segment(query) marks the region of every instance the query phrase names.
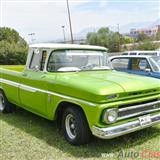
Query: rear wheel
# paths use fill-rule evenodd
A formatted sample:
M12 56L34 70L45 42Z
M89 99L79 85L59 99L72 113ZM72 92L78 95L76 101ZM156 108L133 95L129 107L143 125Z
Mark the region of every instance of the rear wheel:
M0 112L5 113L9 113L13 112L14 109L12 105L7 99L3 91L0 91Z
M88 123L84 114L81 110L73 106L73 107L66 108L64 111L62 119L62 129L66 140L71 144L76 145L80 145L88 143L91 139L92 135L88 125Z

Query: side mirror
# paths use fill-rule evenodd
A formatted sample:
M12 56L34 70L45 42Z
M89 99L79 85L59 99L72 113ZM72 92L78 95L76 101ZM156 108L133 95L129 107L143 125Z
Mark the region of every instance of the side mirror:
M150 68L146 68L145 71L147 72L151 72L151 69Z
M141 60L139 64L139 66L140 70L145 71L146 71L147 67L147 64L145 60Z
M38 67L37 65L33 67L33 70L37 72L39 71L39 65Z

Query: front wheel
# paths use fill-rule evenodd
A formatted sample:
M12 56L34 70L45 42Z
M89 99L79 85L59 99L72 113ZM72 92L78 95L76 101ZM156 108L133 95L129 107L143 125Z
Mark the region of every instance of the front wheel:
M73 106L73 107L68 108L64 110L62 121L62 129L66 140L71 144L76 145L80 145L88 143L91 139L92 135L88 125L88 123L84 114L81 110Z
M0 91L0 112L5 113L10 113L14 111L12 110L14 110L12 105L7 99L4 93L2 92L4 91Z

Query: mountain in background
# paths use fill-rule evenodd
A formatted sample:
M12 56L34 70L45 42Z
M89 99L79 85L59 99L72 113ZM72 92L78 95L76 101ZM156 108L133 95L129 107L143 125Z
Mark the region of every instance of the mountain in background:
M160 25L160 18L156 20L152 25L153 26Z
M152 21L145 22L131 23L121 26L120 27L120 33L122 34L129 33L131 29L132 29L136 28L134 29L146 28L150 28L157 25L160 25L160 19L158 19L154 22L150 22ZM87 33L91 32L95 32L99 30L102 26L100 27L91 27L83 29L82 31L77 34L74 35L76 39L82 38L80 39L82 39L86 37ZM108 26L110 29L111 30L115 32L118 30L117 26Z
M120 32L120 33L125 35L125 34L129 33L131 29L149 28L152 28L153 26L160 25L160 19L158 19L154 22L150 22L152 21L145 22L131 23L124 25L120 26L122 25L119 26ZM90 32L96 32L102 27L104 26L100 26L98 27L92 27L86 28L79 32L79 33L72 35L74 36L74 40L77 40L86 39L87 34ZM118 27L116 26L108 26L110 30L115 31L113 32L117 32L118 31ZM58 40L50 41L48 42L60 42L62 41L63 43L63 40L61 39L56 39ZM68 41L70 40L70 36L68 35L66 35L66 40Z

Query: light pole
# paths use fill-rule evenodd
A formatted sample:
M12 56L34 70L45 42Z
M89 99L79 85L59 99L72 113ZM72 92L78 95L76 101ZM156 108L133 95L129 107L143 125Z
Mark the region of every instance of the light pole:
M64 44L66 41L65 30L65 26L64 25L60 27L62 27L62 29L64 40Z
M119 24L117 24L117 30L119 34L120 31Z
M3 13L2 15L3 11L2 8L3 10L3 2L0 0L0 15L1 13L0 20L0 28L2 26L3 28Z
M31 42L33 43L35 40L33 36L36 34L34 33L29 33L31 34L27 34L31 37Z
M71 42L73 45L74 40L73 42L73 37L72 26L70 13L69 2L70 1L66 0L67 4L67 8L69 21L70 30L71 38Z
M118 37L119 40L118 41L118 49L120 52L120 26L121 25L117 24Z

